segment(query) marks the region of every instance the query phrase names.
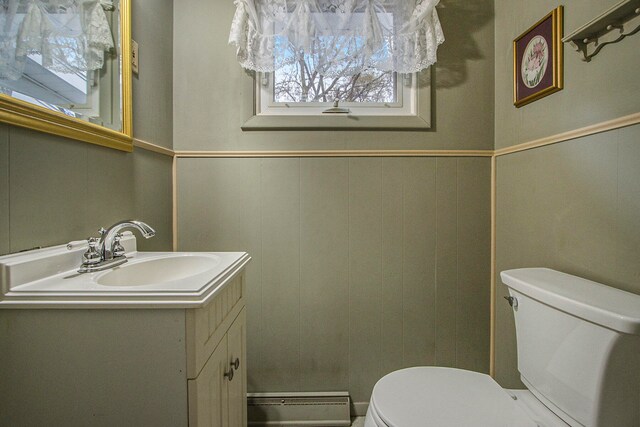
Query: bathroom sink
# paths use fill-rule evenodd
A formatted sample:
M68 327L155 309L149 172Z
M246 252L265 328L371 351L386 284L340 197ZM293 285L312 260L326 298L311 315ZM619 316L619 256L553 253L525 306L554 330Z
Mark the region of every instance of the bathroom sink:
M80 273L79 268L88 245L70 246L62 245L0 257L0 308L190 308L203 306L221 292L240 274L251 258L246 252L137 252L136 238L128 233L120 240L125 250L126 263L103 271Z
M160 284L180 280L187 279L192 276L196 276L209 270L215 269L220 262L220 257L212 254L180 254L176 255L136 260L95 276L95 280L97 284L105 286L140 286Z

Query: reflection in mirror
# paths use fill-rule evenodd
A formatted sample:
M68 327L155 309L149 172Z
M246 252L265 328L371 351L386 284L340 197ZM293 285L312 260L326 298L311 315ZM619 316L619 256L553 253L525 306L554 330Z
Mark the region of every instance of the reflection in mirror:
M121 45L119 0L112 1L88 0L0 0L0 93L75 118L119 131L123 131L121 99L122 76L119 50Z

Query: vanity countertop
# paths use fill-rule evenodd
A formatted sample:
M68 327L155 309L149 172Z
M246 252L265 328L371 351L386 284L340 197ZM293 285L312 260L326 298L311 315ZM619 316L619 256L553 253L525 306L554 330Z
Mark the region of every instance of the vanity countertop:
M240 273L251 258L246 252L137 252L135 245L135 238L131 235L123 242L127 252L128 263L104 271L89 273L77 273L79 261L85 246L68 250L65 245L0 257L0 309L42 309L49 308L72 309L167 308L195 308L205 305L217 295Z

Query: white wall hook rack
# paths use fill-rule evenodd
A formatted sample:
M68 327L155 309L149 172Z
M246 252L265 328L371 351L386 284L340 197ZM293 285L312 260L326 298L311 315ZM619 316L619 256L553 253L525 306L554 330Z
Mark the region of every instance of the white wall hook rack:
M583 61L588 62L603 49L606 45L619 42L628 36L630 36L640 31L640 0L623 0L584 25L563 38L563 42L568 43L581 55Z

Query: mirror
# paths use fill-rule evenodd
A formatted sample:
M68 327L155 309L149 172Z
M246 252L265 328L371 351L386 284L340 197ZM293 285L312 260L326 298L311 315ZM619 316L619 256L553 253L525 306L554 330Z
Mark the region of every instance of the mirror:
M132 151L130 0L0 0L0 121L126 151Z

